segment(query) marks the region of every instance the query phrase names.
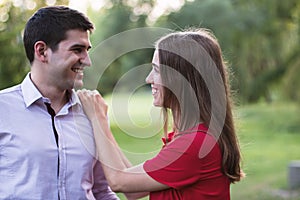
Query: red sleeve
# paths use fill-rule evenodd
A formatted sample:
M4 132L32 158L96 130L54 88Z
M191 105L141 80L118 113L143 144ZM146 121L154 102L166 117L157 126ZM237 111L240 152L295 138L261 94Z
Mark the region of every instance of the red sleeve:
M144 163L144 169L152 178L161 183L169 186L173 188L179 189L190 185L202 179L207 173L205 169L208 163L206 157L201 159L199 157L199 151L204 139L207 134L203 133L192 133L194 134L189 134L179 137L175 140L167 145L161 150L157 156L149 160ZM205 164L203 165L203 161Z

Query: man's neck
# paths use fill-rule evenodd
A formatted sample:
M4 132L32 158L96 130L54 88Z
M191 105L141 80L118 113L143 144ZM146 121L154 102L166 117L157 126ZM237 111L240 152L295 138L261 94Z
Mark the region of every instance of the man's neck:
M33 83L42 95L42 96L47 98L50 99L51 103L51 106L55 112L56 113L58 113L64 105L68 102L69 98L69 91L67 90L63 90L52 85L48 83L44 80L41 80L31 75L30 77Z

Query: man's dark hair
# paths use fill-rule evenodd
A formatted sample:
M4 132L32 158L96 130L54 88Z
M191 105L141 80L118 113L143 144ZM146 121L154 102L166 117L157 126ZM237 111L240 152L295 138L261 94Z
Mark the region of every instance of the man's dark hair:
M90 32L94 29L93 25L85 15L81 13L76 10L63 6L50 6L39 9L28 21L25 27L24 35L23 40L26 53L28 59L31 64L34 59L34 44L38 41L44 41L48 47L50 47L53 51L57 50L57 46L62 40L66 39L66 32L69 30L77 29Z

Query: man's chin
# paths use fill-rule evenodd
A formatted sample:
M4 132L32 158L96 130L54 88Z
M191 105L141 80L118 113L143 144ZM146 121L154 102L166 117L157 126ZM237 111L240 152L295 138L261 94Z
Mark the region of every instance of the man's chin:
M75 89L81 89L83 86L83 81L75 81L73 87Z

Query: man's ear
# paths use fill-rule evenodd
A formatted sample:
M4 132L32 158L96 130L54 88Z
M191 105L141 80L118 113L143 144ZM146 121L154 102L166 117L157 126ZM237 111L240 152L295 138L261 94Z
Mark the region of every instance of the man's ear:
M48 47L47 46L45 42L41 41L37 41L34 46L34 50L36 59L37 59L42 62L46 62L47 60L47 51L46 51Z

